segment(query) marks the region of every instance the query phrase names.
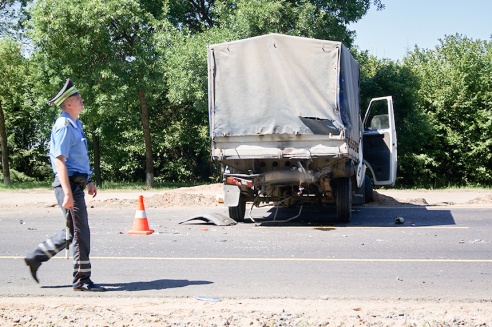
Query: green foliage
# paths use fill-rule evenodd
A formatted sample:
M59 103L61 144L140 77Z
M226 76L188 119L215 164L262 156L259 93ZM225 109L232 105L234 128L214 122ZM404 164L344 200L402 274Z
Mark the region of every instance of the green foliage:
M441 40L439 45L433 50L425 50L415 49L405 60L405 64L413 70L420 80L418 110L428 117L429 123L432 127L432 137L425 144L427 162L431 163L435 177L432 181L437 186L478 184L483 185L492 185L492 179L492 120L492 46L490 42L470 39L459 35L453 35Z
M25 174L14 169L12 169L11 171L10 169L10 174L11 182L14 183L25 183L30 184L35 182L36 181L35 178L28 176ZM0 178L4 179L3 178L3 174L0 173Z
M460 35L446 37L434 50L422 50L417 48L406 57L402 63L395 63L389 60L380 60L363 52L356 55L361 65L361 95L363 107L373 97L393 94L398 140L398 183L410 187L440 187L478 185L488 186L492 184L491 173L488 167L492 167L492 111L492 79L492 49L489 41L474 41Z
M316 0L309 1L263 0L215 0L214 14L217 18L218 25L223 29L231 31L238 39L270 33L282 33L292 35L342 41L347 46L351 46L355 34L347 29L347 25L360 19L367 12L372 2L368 0L340 1L336 2L326 0L322 1ZM384 7L379 0L373 2L379 10Z
M170 102L179 107L174 109L181 110L189 110L189 104L193 109L201 111L204 115L203 119L208 119L207 110L207 105L208 101L207 96L207 45L222 42L233 38L228 31L214 28L199 34L179 34L174 37L172 41L172 47L161 41L159 47L162 54L166 59L166 70L165 74L168 92L167 96Z
M0 0L0 37L5 36L9 36L17 39L22 37L23 29L23 23L25 18L27 18L23 16L25 15L24 9L27 4L30 0Z
M158 120L153 123L157 126L160 126L160 133L157 133L154 141L156 158L155 163L156 172L161 176L161 180L174 181L172 182L184 181L189 182L195 180L207 180L210 173L209 152L210 142L208 138L208 116L203 114L203 112L195 110L191 106L169 106L163 110L167 111L166 115L161 117L170 118L173 123L169 124L163 120ZM184 111L179 109L184 107Z
M0 184L0 191L25 190L40 189L48 190L52 190L51 183L42 182L38 181L14 181L8 185L4 184Z
M431 138L432 128L429 124L428 117L417 108L419 80L412 70L407 66L397 64L390 60L384 59L382 60L363 52L356 55L361 67L361 101L363 116L371 98L389 95L393 96L395 119L398 143L398 183L410 187L418 186L427 181L433 180L433 172L425 167L433 163L426 155L426 150L424 146Z
M10 38L5 37L0 39L0 79L3 83L0 83L0 99L5 109L6 108L12 108L19 105L22 100L22 93L16 91L23 87L27 70L27 67L24 59L21 54L21 48L19 44Z
M0 81L0 102L4 111L9 157L9 164L13 171L17 171L32 177L43 179L47 172L51 170L46 157L46 139L40 126L45 113L37 111L32 104L33 94L29 91L32 86L28 78L29 74L28 61L21 55L21 45L17 42L9 38L0 38Z
M112 156L126 157L127 162L123 164L109 161L109 168L123 167L123 174L128 166L134 173L143 171L131 166L139 165L146 167L148 172L153 169L152 160L151 138L144 137L145 133L135 134L139 125L142 130L148 131L147 108L152 106L153 100L163 93L163 68L162 59L155 50L155 35L158 28L165 34L165 22L159 21L166 12L165 2L126 0L103 1L89 0L67 1L68 0L55 1L45 0L36 2L32 8L31 37L38 50L34 59L41 72L37 74L39 84L50 85L52 89L51 94L55 94L55 87L59 88L66 77L71 77L84 97L86 110L81 119L87 123L90 128L86 130L90 147L102 155L94 158L96 168L104 166ZM139 141L134 140L122 151L127 151L126 156L119 153L112 154L111 142L125 132L142 137ZM133 161L134 156L131 152L138 148L145 155L143 161ZM123 128L119 130L113 128L115 124ZM139 144L144 144L143 152Z

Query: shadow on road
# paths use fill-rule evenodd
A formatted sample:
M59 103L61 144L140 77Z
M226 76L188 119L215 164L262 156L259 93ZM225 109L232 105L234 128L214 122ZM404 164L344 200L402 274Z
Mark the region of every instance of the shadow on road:
M100 284L105 287L110 291L138 291L159 290L184 287L196 285L203 285L212 284L212 281L197 281L181 280L159 279L161 280L148 281L132 282L124 283ZM41 288L55 289L60 288L68 288L72 285L58 285L56 286L42 286Z
M319 227L324 226L373 227L411 227L442 226L457 225L450 210L444 209L434 209L430 210L425 206L405 206L385 207L365 206L353 206L352 217L350 223L346 224L338 224L336 220L336 208L333 206L305 206L300 213L298 208L279 208L278 211L273 207L267 211L267 215L255 217L253 209L252 216L254 221L246 217L244 223L255 223L263 227L274 226L306 226ZM396 217L403 217L403 224L397 224L396 222ZM291 218L299 215L296 219Z

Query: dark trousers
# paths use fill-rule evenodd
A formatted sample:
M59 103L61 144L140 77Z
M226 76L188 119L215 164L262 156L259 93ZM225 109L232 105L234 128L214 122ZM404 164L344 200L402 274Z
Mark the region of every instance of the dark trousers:
M69 213L70 227L69 240L71 244L72 255L73 259L73 286L76 287L86 283L90 280L91 272L91 264L89 259L90 247L90 232L87 209L84 196L84 190L78 185L71 181L71 185L74 201L74 220ZM66 248L66 228L59 232L37 246L32 252L27 255L27 258L33 259L39 263L45 262L58 253ZM53 183L53 185L57 202L62 209L64 222L65 225L66 209L62 205L64 198L64 192L57 177Z

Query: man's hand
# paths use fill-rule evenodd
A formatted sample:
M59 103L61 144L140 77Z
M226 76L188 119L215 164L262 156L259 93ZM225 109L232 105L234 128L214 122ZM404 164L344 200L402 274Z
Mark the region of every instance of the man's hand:
M73 210L74 206L74 201L73 196L71 191L67 193L65 193L64 199L62 204L63 208L71 210Z
M72 210L74 207L74 201L72 192L70 184L67 169L65 163L66 159L63 155L59 155L61 156L56 157L55 162L58 177L62 188L64 192L64 199L62 205L63 208Z
M88 194L91 195L93 196L91 197L95 197L97 194L97 190L95 185L91 182L90 181L87 185L88 190Z

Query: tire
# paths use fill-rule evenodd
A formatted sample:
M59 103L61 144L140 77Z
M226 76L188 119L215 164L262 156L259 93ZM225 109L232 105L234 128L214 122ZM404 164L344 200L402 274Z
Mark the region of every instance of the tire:
M364 184L365 192L364 190L365 196L365 203L369 203L374 201L373 190L371 179L366 175L365 177Z
M237 222L243 222L245 217L246 206L246 202L243 195L240 195L239 201L237 206L227 208L229 209L229 217Z
M338 223L349 223L351 218L352 204L352 180L348 177L345 177L336 179L336 218Z

